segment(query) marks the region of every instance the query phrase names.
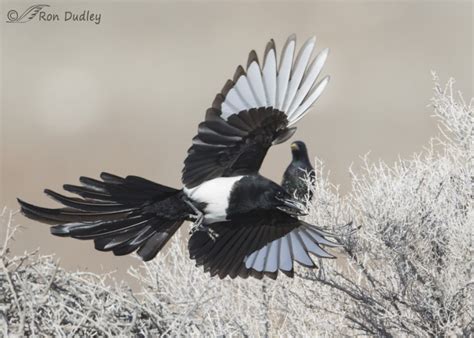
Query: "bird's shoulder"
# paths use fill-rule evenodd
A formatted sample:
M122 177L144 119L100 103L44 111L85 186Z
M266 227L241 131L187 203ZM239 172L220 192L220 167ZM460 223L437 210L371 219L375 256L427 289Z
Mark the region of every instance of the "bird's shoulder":
M251 217L262 217L266 215L264 211L267 208L265 196L268 196L272 194L278 189L278 185L274 182L258 174L254 174L252 175L244 175L240 180L236 181L230 193L229 198L227 212L230 218L245 214Z

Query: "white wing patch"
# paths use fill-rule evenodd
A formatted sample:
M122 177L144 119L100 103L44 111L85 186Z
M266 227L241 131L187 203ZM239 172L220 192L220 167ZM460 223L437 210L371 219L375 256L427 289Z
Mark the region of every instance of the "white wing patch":
M325 233L321 230L308 224L304 224L290 232L284 236L269 243L262 248L253 252L245 258L244 262L247 269L252 269L259 272L273 272L280 270L288 272L293 270L293 261L296 261L302 265L308 267L316 267L309 253L322 258L334 258L334 256L322 249L321 245L332 247L340 246L336 243L323 238Z
M262 66L260 66L255 50L250 53L246 71L239 66L232 81L225 86L218 103L222 112L222 118L227 119L232 115L251 108L272 107L284 112L287 116L290 126L294 124L305 115L324 90L329 80L329 76L324 77L321 81L317 81L328 55L329 49L324 49L315 58L311 58L316 45L316 38L312 37L305 42L295 58L296 42L296 35L291 35L287 40L282 50L280 63L277 62L276 49L273 40L268 43L266 48Z

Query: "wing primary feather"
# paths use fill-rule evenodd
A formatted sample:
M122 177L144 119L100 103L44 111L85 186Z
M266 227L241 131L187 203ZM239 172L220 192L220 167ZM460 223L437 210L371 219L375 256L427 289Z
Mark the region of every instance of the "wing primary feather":
M287 91L283 107L283 111L287 112L295 97L297 91L300 86L300 83L306 70L309 61L316 42L316 38L312 37L305 42L301 48L297 56L292 70L291 77L289 82Z
M314 267L315 265L313 261L311 259L307 252L307 248L305 247L304 243L298 234L298 229L294 229L290 234L290 235L292 242L294 256L295 260L299 262L301 264L306 267Z
M230 104L228 105L235 108L235 112L231 114L227 112L223 112L222 117L223 119L227 119L228 117L241 111L251 108L246 102L245 103L235 88L232 88L228 93L225 98L225 103L226 103Z
M221 107L222 115L225 116L229 116L233 114L238 113L239 110L228 101L224 101L223 103L222 101Z
M261 272L264 270L266 257L267 255L268 248L268 244L265 245L265 246L257 251L258 252L254 262L253 263L252 268L257 271Z
M292 254L289 237L289 233L281 239L281 245L279 255L279 269L283 271L290 271L293 269L293 265L292 260L293 259Z
M301 229L298 235L299 235L305 246L308 252L310 252L314 254L319 257L326 258L334 258L334 256L330 254L321 248L316 240L303 229Z
M234 238L227 249L227 254L225 258L221 262L219 269L219 276L221 279L225 278L229 274L233 267L232 263L234 263L234 259L238 251L249 237L252 232L250 228L249 230L244 232L242 235L238 236L235 233Z
M259 107L267 107L267 100L264 86L261 71L258 60L258 58L256 53L253 49L249 55L247 70L247 76L250 87L253 93Z
M268 106L275 107L276 103L277 75L277 65L275 44L272 38L268 43L266 47L263 67L262 72L263 82L266 95L267 101Z
M260 250L257 250L253 252L245 259L245 267L248 269L252 268L258 255L259 251Z
M244 70L240 65L238 68L238 72L235 73L240 75L235 81L234 79L235 84L234 88L239 95L243 102L249 107L256 107L257 105L256 99L249 85L249 83L246 74Z
M339 244L328 240L319 233L320 232L309 227L305 227L304 230L319 244L320 244L331 247L338 247L341 245Z
M271 272L276 272L278 268L278 263L279 243L280 239L275 239L277 240L274 240L268 244L269 246L266 260L265 262L264 271Z
M253 242L258 235L261 229L257 228L251 228L247 237L245 241L242 241L242 244L232 260L230 264L231 268L229 272L229 277L234 278L238 276L241 271L246 269L246 256L248 253L249 249L252 245Z
M254 238L250 241L249 240L249 244L245 249L244 253L250 252L246 258L244 255L243 263L246 263L244 264L243 264L245 268L250 269L253 265L255 261L256 255L258 254L259 244L265 230L263 226L260 226L257 231Z
M208 259L204 266L204 271L211 271L211 275L215 275L216 271L216 263L218 264L220 257L221 250L225 252L226 248L226 244L231 240L233 236L232 236L235 232L231 230L224 228L225 232L219 232L219 238L210 249L207 255Z
M329 82L330 78L331 77L327 76L321 80L311 91L308 95L303 102L294 113L291 120L289 122L289 126L293 125L300 120L311 106L319 97L322 93Z
M235 84L231 79L227 80L221 91L222 96L226 98L228 94L228 92L232 89Z
M299 88L293 101L287 112L289 121L291 120L293 114L302 102L315 83L323 67L328 55L329 49L327 48L319 53L310 65L301 83L301 87Z
M279 69L277 77L277 88L276 107L278 110L282 110L284 103L286 94L291 71L292 67L295 47L296 41L296 37L293 33L287 40L284 47L282 51L282 55L280 61Z

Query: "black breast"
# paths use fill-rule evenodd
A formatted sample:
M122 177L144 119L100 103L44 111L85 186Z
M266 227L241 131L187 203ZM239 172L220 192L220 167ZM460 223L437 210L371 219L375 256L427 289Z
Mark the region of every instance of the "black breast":
M295 196L302 201L309 192L309 200L312 196L312 193L308 187L307 179L309 174L310 181L314 183L315 177L315 173L313 168L310 163L306 163L305 161L293 161L288 167L283 175L282 186L287 192L293 196Z

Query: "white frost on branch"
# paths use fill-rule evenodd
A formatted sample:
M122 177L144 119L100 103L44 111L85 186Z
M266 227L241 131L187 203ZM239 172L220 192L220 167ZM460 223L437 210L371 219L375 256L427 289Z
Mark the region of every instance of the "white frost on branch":
M6 230L0 245L0 331L5 335L202 335L206 336L231 335L345 336L358 334L374 336L471 336L473 332L472 230L474 225L472 202L473 192L473 103L466 104L460 95L454 93L452 80L443 88L436 81L432 103L442 134L431 141L424 151L392 165L363 158L360 168L351 168L352 191L345 196L340 196L336 187L331 184L322 162L316 162L316 179L312 187L314 197L308 205L308 221L336 232L344 246L337 254L339 258L335 261L319 260L320 270L297 268L295 280L280 276L277 281L237 280L211 278L189 260L182 234L173 239L166 249L155 260L129 272L140 284L140 290L134 294L124 283L118 285L107 275L63 271L52 257L31 253L13 257L8 251L8 244L13 230L11 213L4 211L0 220L0 230Z
M361 333L378 336L424 336L471 335L473 328L472 294L473 290L472 269L472 231L473 227L472 190L473 169L472 164L472 153L473 103L467 105L460 95L453 94L453 83L451 79L444 89L437 82L432 103L442 131L442 136L433 140L427 149L407 160L399 160L391 167L383 162L371 163L365 156L360 170L351 170L352 180L352 191L337 208L349 213L354 226L359 229L353 233L340 231L347 259L344 264L335 265L325 263L319 273L306 275L307 280L318 281L326 285L319 294L324 302L338 303L341 308L338 316L345 318L343 327L328 327L326 332L348 333ZM337 217L342 211L335 211L325 220L326 225L334 217L333 223L337 224ZM318 209L319 201L318 187L315 187L314 209ZM318 214L313 213L313 221L323 221Z

